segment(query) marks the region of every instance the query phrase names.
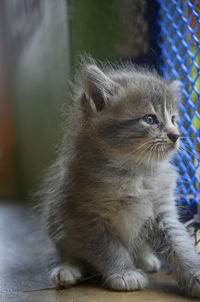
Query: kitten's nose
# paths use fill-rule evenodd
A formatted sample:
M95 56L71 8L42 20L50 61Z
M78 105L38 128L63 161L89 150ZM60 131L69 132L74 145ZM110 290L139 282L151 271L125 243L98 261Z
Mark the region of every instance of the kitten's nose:
M180 135L178 134L172 133L168 133L167 135L170 140L174 143L177 141Z

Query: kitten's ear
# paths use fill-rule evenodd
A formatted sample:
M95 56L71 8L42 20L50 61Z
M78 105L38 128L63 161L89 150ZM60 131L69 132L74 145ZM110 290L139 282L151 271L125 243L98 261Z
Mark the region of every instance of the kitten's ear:
M182 83L178 80L174 80L174 81L170 83L170 87L174 94L176 98L177 102L181 99L182 95Z
M93 65L87 65L83 73L82 82L83 88L87 101L90 105L94 111L102 111L106 105L112 97L117 96L122 88L118 83L116 83L112 80L100 70L97 66Z

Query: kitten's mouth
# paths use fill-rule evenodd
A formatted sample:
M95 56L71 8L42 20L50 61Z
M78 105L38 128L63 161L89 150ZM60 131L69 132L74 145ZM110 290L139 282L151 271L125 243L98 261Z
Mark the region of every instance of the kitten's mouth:
M150 164L154 163L158 163L166 160L170 158L174 151L179 148L179 144L178 140L175 142L171 142L168 140L161 139L157 139L155 140L150 140L142 143L141 146L137 147L134 152L137 159L135 160L139 163L145 162Z
M177 148L178 150L179 142L177 141L173 143L165 142L155 143L153 148L151 148L150 149L150 153L152 149L152 157L154 157L158 160L167 159L165 158L169 157Z

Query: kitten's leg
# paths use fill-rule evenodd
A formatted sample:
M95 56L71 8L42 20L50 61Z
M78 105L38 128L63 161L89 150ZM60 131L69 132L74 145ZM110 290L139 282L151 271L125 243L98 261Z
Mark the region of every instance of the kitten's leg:
M145 288L148 284L148 280L146 274L140 270L135 268L132 257L130 255L123 245L122 245L117 237L109 231L109 229L102 224L98 224L90 226L90 231L84 234L84 238L80 238L82 246L82 255L85 260L93 265L93 266L97 271L103 278L104 284L112 289L122 291L137 290Z
M50 275L50 279L52 282L57 288L62 287L66 287L66 288L70 287L74 285L83 278L83 275L84 267L76 257L76 255L72 256L73 252L73 246L66 240L61 240L58 242L54 242L57 252L57 257L53 260L55 261L51 264ZM68 253L71 252L72 250L72 253Z
M175 273L179 286L188 294L194 297L200 297L200 258L195 250L193 243L183 224L179 222L177 217L175 217L174 213L165 214L156 222L149 233L149 237L153 233L154 238L153 241L153 246L156 252L157 252L163 257L164 257L168 265L172 267Z
M139 268L143 269L146 272L150 273L154 272L158 272L160 269L160 261L154 254L152 250L148 245L144 243L140 249L139 249L137 258L136 262Z

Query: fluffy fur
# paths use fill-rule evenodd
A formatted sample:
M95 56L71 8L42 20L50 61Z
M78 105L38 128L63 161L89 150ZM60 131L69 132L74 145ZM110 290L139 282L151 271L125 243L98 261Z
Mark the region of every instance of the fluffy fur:
M173 268L179 285L188 295L200 297L200 261L189 236L184 227L179 221L175 204L174 192L176 184L176 174L169 162L170 157L178 147L178 139L179 135L176 122L177 112L177 103L180 96L180 84L176 81L169 84L154 72L129 66L113 69L109 67L99 68L95 63L83 65L74 98L74 103L69 115L66 133L57 160L50 169L40 193L43 200L43 206L42 215L49 234L56 246L60 257L60 263L51 271L51 279L58 286L71 286L90 272L97 272L102 278L104 285L116 290L136 290L145 288L148 284L148 279L145 272L157 271L159 267L159 258L165 260L169 266Z

